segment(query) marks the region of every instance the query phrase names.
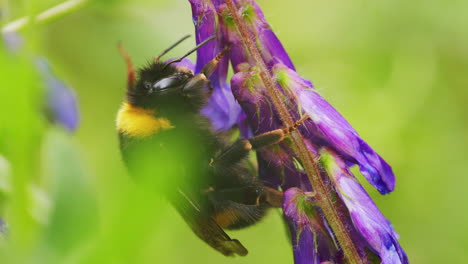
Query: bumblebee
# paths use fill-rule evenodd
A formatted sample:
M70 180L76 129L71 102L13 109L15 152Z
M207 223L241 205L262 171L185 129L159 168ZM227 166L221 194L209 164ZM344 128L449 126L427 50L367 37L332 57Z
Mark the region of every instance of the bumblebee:
M289 133L300 125L303 120L299 121L292 127L276 130L247 139L240 139L233 143L229 141L226 133L214 131L206 117L199 112L209 99L212 89L208 78L214 71L229 47L225 48L196 75L189 69L174 65L214 38L209 38L181 57L167 62L160 61L161 57L184 40L186 36L167 49L148 65L135 72L130 57L122 48L121 52L127 64L127 85L126 98L117 115L117 127L122 155L130 174L154 190L163 194L176 209L196 235L217 251L227 256L244 256L249 252L237 239L231 239L223 229L239 229L253 224L262 218L268 208L282 206L282 192L265 186L250 168L247 159L250 151L281 142Z

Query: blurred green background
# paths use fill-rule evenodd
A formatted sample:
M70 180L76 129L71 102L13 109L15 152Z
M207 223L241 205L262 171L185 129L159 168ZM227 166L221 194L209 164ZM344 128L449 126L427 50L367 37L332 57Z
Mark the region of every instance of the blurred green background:
M197 239L173 209L157 197L139 192L126 173L121 161L114 124L116 112L123 98L125 86L125 66L116 49L117 42L122 41L138 67L185 34L193 32L190 5L185 0L103 0L91 1L55 20L27 26L21 32L25 40L25 46L20 55L11 56L3 46L0 55L0 149L8 160L14 177L7 178L7 168L0 162L0 211L8 221L11 232L8 243L0 238L0 262L4 263L292 263L292 254L279 211L271 211L268 217L254 227L229 233L243 242L250 252L246 258L225 258ZM393 167L397 176L397 187L394 193L383 197L366 185L381 210L391 220L401 237L401 242L412 263L465 263L468 258L468 196L464 195L468 186L468 19L468 2L459 0L445 1L376 1L258 0L272 26L292 58L300 74L312 80L320 91L350 122L357 130ZM76 134L70 135L57 128L49 128L38 118L37 109L41 95L39 81L30 60L31 55L43 55L50 61L56 74L77 91L81 115L81 123ZM1 0L2 24L27 15L36 14L62 2L57 0ZM175 49L169 56L179 55L195 45L193 38Z

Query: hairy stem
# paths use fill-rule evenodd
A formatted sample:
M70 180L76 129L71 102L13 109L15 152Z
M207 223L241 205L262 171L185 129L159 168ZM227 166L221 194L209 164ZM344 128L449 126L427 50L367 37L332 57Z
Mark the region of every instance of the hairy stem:
M322 179L320 173L314 154L308 151L307 147L300 132L297 130L292 132L292 138L296 148L296 153L303 163L306 172L316 194L317 201L333 231L344 253L347 263L358 264L364 263L359 254L349 234L345 224L340 217L339 213L332 200L332 192L331 187L325 184ZM284 124L289 127L293 125L294 121L289 112L286 106L281 99L280 95L275 82L264 61L261 56L260 52L255 44L250 37L249 31L243 21L233 0L225 0L225 1L234 20L244 45L248 50L255 64L259 68L260 77L265 86L269 96Z

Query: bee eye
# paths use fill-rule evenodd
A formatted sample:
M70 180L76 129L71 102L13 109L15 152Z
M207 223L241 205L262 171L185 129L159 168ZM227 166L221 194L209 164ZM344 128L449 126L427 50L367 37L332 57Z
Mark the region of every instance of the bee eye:
M152 85L150 82L144 82L144 88L148 90L151 89Z
M179 76L170 76L172 77L165 78L160 80L153 85L152 88L154 88L157 90L163 90L168 88L175 87L181 84L182 82L182 81Z

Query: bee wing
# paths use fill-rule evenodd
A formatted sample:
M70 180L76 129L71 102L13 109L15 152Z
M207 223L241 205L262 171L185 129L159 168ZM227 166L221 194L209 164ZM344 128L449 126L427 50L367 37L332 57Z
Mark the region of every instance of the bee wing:
M248 251L238 240L230 238L224 231L204 209L200 205L193 197L189 197L189 194L179 189L179 197L175 198L171 198L171 201L180 214L196 235L203 240L213 248L226 256L233 256L238 255L243 256L247 255Z

